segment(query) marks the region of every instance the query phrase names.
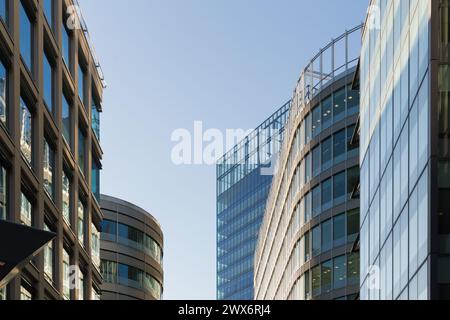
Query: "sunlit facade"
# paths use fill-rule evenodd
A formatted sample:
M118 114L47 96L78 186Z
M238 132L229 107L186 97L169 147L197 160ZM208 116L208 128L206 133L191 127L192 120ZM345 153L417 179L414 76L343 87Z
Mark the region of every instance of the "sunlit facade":
M450 210L449 113L448 99L450 90L448 69L449 61L449 1L439 0L389 1L372 0L364 31L361 58L361 232L361 300L418 300L450 298L450 279L449 275L450 255Z
M291 104L289 102L284 105L241 142L219 160L217 166L217 299L222 300L253 300L253 266L256 241L259 229L261 224L277 158L279 147L283 138L285 125Z
M357 188L359 180L359 149L353 138L359 113L359 90L355 74L360 50L361 25L335 39L316 55L302 73L294 94L292 105L279 160L279 166L273 180L263 221L258 240L255 261L255 298L259 300L287 300L356 299L359 291L359 254L356 244L359 228L359 202Z

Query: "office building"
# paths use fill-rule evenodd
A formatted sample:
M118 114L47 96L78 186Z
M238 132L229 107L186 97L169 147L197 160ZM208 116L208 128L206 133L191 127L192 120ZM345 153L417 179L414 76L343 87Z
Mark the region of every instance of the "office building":
M321 50L304 69L296 86L279 160L279 166L273 180L256 248L254 281L255 298L259 300L353 300L359 296L359 253L356 246L359 229L359 202L357 188L359 181L359 145L352 142L359 113L359 90L357 84L357 65L360 49L361 25L339 36Z
M0 198L0 218L13 222L56 233L56 238L17 275L0 293L0 298L13 300L80 299L98 299L102 280L100 272L100 228L102 217L99 204L99 171L101 167L102 151L99 141L99 117L104 86L103 78L98 62L95 57L84 20L76 11L73 15L68 14L70 8L78 3L67 0L0 0Z
M104 281L101 287L101 300L161 300L163 293L163 235L161 227L155 218L142 209L128 202L101 194L101 209L104 216L101 235L101 271Z
M361 300L433 300L450 298L450 209L449 99L450 95L449 54L450 31L449 24L449 1L442 0L386 1L372 1L362 39L361 68L361 157L360 161L361 171Z
M284 105L248 136L220 159L217 164L217 300L253 300L253 266L256 241L263 216L280 144L284 133L284 127L290 107L290 101Z

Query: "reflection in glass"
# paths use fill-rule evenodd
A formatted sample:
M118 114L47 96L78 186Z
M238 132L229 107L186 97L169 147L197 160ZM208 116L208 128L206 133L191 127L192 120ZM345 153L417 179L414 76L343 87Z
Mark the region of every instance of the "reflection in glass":
M20 103L20 116L21 134L21 138L20 143L22 154L30 167L32 164L32 118L30 110L21 98Z

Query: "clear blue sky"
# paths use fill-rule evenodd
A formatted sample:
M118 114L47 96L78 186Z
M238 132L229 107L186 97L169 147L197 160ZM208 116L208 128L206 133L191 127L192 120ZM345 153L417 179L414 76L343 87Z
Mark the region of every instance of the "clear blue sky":
M280 106L290 98L302 68L313 55L332 38L364 21L369 0L140 0L79 0L108 83L104 96L102 122L102 145L105 153L101 192L131 201L149 211L161 222L165 235L165 299L215 299L215 168L208 166L174 166L171 160L171 133L177 128L186 128L192 131L194 121L201 120L206 128L254 128Z

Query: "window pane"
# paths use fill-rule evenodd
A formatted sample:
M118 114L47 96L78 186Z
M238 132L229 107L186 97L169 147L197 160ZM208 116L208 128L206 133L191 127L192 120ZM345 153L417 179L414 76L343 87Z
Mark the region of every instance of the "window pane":
M92 162L92 170L91 174L92 182L92 191L97 201L100 202L100 167L97 162L97 160L93 159Z
M314 149L312 155L312 163L313 177L317 177L321 172L321 158L320 160L321 150L320 145Z
M44 4L43 8L44 10L45 16L50 27L53 29L53 0L44 0Z
M63 132L63 136L70 147L72 141L71 137L71 108L67 98L65 94L63 94L62 103L62 112Z
M331 209L332 205L332 179L330 178L322 183L322 210L325 211Z
M358 90L351 90L351 86L347 87L347 96L348 94L347 103L347 111L348 115L351 115L356 114L359 112L359 108L360 94Z
M319 225L318 227L314 228L312 234L312 251L313 257L318 256L321 252L321 229Z
M81 244L84 245L84 217L85 209L83 204L82 201L78 200L78 208L77 213L78 211L77 223L78 239Z
M352 145L351 142L355 129L355 125L351 126L352 127L347 128L347 159L350 159L354 157L358 157L359 155L359 144Z
M312 196L312 203L313 217L314 217L318 216L321 212L321 189L320 185L313 189Z
M1 61L0 62L0 120L6 127L7 121L7 94L8 90L7 79L7 71L5 67Z
M84 70L80 64L78 67L78 93L81 101L84 103L84 79L85 77Z
M47 245L44 250L44 273L47 280L51 283L53 283L54 279L54 268L53 241L52 241L47 244ZM47 231L51 231L49 227L45 224L44 225L44 230Z
M63 21L62 32L62 45L63 59L65 63L69 70L70 71L70 32L66 27L65 21ZM65 17L64 13L63 16L64 17Z
M322 294L326 294L332 291L332 276L333 264L332 260L330 260L325 262L322 265L322 289Z
M332 164L332 138L330 137L322 142L322 171L325 171L331 168Z
M346 218L345 214L342 214L333 218L333 233L334 247L338 247L344 245L346 242L346 228L345 226L346 222Z
M334 204L335 206L344 203L346 198L346 187L345 189L346 181L346 173L345 171L339 174L338 174L333 177L333 192Z
M0 18L6 23L4 24L8 24L8 0L0 0Z
M311 114L310 114L306 117L305 124L306 122L306 126L305 131L306 129L305 136L305 144L307 144L311 141L312 135L312 129L311 118Z
M92 118L92 128L97 139L100 140L100 113L98 109L99 107L94 97L91 98L92 104L91 108Z
M334 135L334 140L333 145L334 143L333 151L334 159L334 163L337 164L343 161L345 161L346 157L346 142L347 144L346 137L346 130L342 130Z
M336 289L344 288L346 285L346 275L347 271L346 264L346 256L340 256L342 257L335 258L334 261L334 273L333 271L334 284L333 288Z
M51 63L46 54L44 52L43 65L43 81L44 97L45 103L50 113L53 113L53 68Z
M354 167L347 170L347 189L348 199L351 199L351 197L356 188L359 183L359 167Z
M357 238L359 232L360 224L359 209L357 209L347 212L347 235L348 241L349 243L353 243Z
M348 256L348 266L347 273L348 285L359 285L360 277L359 278L360 270L360 262L359 253L353 253Z
M21 135L21 139L20 143L22 154L30 166L32 165L32 117L29 109L21 98L20 109L20 115Z
M314 297L320 295L321 293L321 270L320 265L312 269L312 287L313 295Z
M313 137L316 137L321 131L321 120L322 116L321 109L320 105L316 107L315 108L312 113L312 127Z
M23 224L31 227L33 223L32 210L32 206L30 202L26 196L22 193L21 196L21 212L20 210L21 223Z
M67 224L70 226L71 222L70 211L70 182L65 172L63 172L62 179L62 205L63 217Z
M345 110L346 106L345 105L346 96L345 87L334 94L334 113L333 111L334 117L334 121L335 123L344 119L345 117Z
M66 250L64 248L63 253L63 294L65 299L68 300L70 299L70 257Z
M7 184L7 173L6 169L2 166L0 166L0 220L6 220L7 218L7 189L8 185Z
M85 150L85 138L84 134L81 129L79 129L78 138L78 164L80 168L83 173L85 172L85 155L86 157Z
M53 199L54 193L54 175L53 173L55 157L54 156L54 152L46 141L44 139L44 187L49 196Z
M91 241L92 259L94 266L98 269L100 269L100 233L97 227L94 223L91 222ZM114 235L116 234L115 232Z
M326 252L332 249L332 220L328 220L322 224L322 252Z
M332 122L332 100L331 96L330 96L322 102L322 129L326 129L329 128Z
M28 16L21 2L20 5L20 42L21 54L25 64L31 73L33 69L32 60L32 25Z

